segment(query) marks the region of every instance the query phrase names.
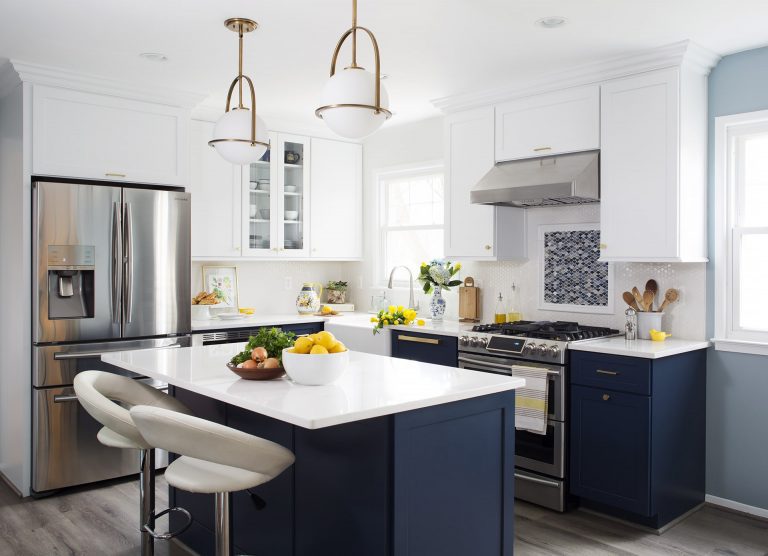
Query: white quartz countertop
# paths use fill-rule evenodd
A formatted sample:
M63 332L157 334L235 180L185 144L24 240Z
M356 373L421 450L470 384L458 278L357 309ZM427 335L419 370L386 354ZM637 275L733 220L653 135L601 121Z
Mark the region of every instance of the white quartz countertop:
M240 345L224 344L190 348L138 350L106 353L101 358L105 362L208 397L308 429L315 429L517 389L525 384L524 379L351 351L348 370L335 383L324 386L304 386L293 383L287 377L271 381L250 381L241 379L224 366L241 349Z
M635 357L654 359L666 357L706 348L710 346L710 342L678 339L671 338L660 342L639 339L628 341L623 337L613 337L585 342L578 342L570 345L569 349L575 350Z

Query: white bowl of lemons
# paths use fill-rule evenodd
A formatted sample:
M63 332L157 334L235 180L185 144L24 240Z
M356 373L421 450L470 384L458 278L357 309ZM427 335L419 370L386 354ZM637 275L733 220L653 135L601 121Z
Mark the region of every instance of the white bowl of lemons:
M298 384L315 386L330 384L339 378L345 371L349 362L349 353L344 344L335 338L333 334L327 331L323 331L318 333L299 337L292 348L287 348L283 350L282 360L286 373L292 381Z

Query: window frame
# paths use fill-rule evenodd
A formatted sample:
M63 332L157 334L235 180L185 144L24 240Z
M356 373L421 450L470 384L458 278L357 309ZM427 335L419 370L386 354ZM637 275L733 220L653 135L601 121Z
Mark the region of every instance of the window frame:
M443 161L434 160L415 164L386 168L375 172L376 200L375 236L376 250L376 262L374 266L375 277L373 282L376 287L387 287L390 269L384 267L386 258L386 239L388 231L398 230L402 231L432 230L441 229L445 235L446 223L444 218L442 225L388 226L388 216L389 204L387 200L385 185L387 181L405 177L414 177L426 175L439 174L443 175L444 206L445 204L445 173ZM409 289L410 285L404 274L397 274L393 283L393 289ZM416 281L418 270L413 268L414 288L418 291L419 287Z
M713 341L717 350L752 354L768 355L768 331L743 329L738 326L740 305L739 287L740 283L739 269L741 264L741 239L747 234L768 234L768 227L756 227L742 226L738 219L743 201L743 182L735 169L742 162L736 159L736 145L740 138L757 131L768 133L768 110L758 111L719 117L715 118L715 196L714 213L715 289L714 336Z

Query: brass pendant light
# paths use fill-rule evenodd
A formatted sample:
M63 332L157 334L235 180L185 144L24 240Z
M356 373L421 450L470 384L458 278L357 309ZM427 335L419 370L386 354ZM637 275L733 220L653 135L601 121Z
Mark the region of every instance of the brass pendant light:
M265 124L256 114L256 105L254 85L251 79L243 73L243 34L253 32L258 26L257 22L244 18L232 18L225 21L225 26L239 35L239 49L238 74L229 87L226 103L225 113L216 124L214 131L214 138L207 144L216 148L219 154L226 160L234 164L248 164L259 160L269 147L268 134ZM250 92L250 109L243 105L243 81L248 85ZM235 86L238 87L238 106L231 109L231 101Z
M339 135L349 138L361 138L372 133L393 115L388 109L388 95L381 83L380 54L377 41L371 30L357 25L357 0L352 0L352 26L342 35L335 48L331 62L330 77L322 93L322 106L315 110L316 116L323 119L330 128ZM374 53L375 73L371 74L357 64L357 37L358 31L364 32L370 38ZM346 39L352 36L352 63L340 72L336 73L336 65L340 50Z

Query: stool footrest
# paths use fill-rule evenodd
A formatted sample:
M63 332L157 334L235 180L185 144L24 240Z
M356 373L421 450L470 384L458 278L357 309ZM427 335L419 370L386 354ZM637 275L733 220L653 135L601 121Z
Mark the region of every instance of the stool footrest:
M186 523L176 531L171 531L163 533L159 533L150 528L148 524L144 524L142 528L145 531L155 539L168 540L173 538L185 532L192 525L192 516L187 509L180 507L174 507L172 508L168 508L158 513L151 512L150 522L153 522L157 519L171 512L178 512L182 514L186 517Z

